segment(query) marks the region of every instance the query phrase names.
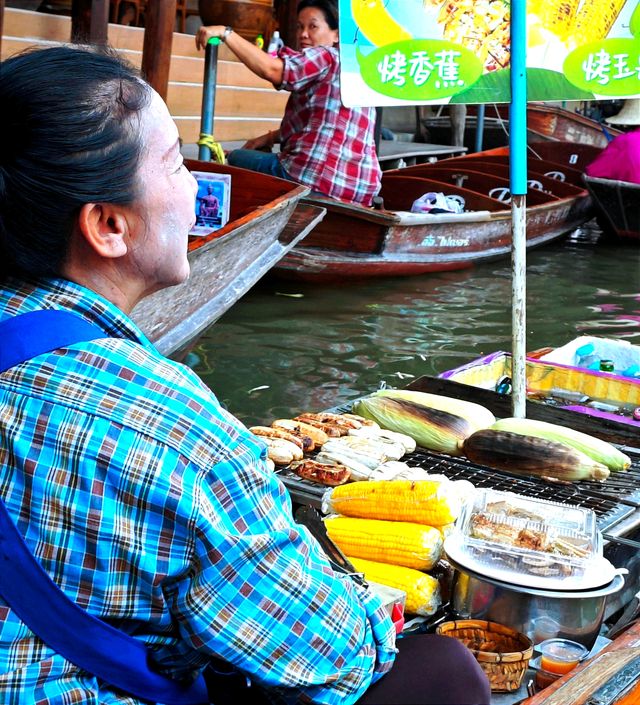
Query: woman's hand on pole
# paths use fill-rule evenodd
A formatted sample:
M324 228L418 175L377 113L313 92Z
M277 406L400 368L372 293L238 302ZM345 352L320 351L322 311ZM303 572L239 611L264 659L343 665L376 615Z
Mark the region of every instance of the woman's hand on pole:
M221 25L212 25L210 26L201 26L196 35L195 40L197 49L204 49L210 38L215 37L222 39L242 63L258 76L270 82L277 87L282 83L284 71L284 60L271 56L233 31L225 36L226 27Z
M213 25L209 26L201 26L198 31L195 37L195 41L197 49L201 50L205 49L208 41L211 37L220 38L223 36L226 27L221 25Z

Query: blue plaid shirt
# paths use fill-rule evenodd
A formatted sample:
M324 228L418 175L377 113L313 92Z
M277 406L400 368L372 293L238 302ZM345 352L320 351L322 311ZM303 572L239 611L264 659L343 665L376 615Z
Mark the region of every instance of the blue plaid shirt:
M62 279L36 284L13 282L0 288L0 319L40 308L70 308L104 329L106 338L43 354L0 375L0 490L13 520L46 571L65 593L93 615L104 618L148 645L159 668L177 678L189 677L215 656L229 662L268 689L273 702L353 703L392 665L395 653L394 629L379 600L347 578L334 574L316 542L292 519L287 489L265 466L266 447L225 410L190 369L161 356L126 315L93 292ZM0 599L0 700L4 705L103 704L141 702L114 690L71 664L40 641Z

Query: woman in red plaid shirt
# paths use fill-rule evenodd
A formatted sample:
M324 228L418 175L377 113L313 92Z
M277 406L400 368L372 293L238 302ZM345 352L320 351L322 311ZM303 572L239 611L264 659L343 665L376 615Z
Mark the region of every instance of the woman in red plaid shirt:
M202 26L196 36L196 46L203 49L210 37L219 37L248 68L280 89L291 92L280 129L248 141L243 148L229 153L230 164L292 180L308 186L315 192L343 201L369 206L380 187L381 174L374 143L375 108L347 108L341 103L339 82L338 19L336 6L332 0L302 0L298 5L297 35L300 52L284 46L274 58L237 34L228 26ZM280 152L276 155L270 150L276 142L280 142Z

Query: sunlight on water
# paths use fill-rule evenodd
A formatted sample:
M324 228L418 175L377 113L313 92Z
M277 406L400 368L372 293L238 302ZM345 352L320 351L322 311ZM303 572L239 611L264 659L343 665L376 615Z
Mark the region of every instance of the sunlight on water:
M349 401L378 387L382 382L400 387L422 374L434 375L490 352L511 349L511 267L508 259L469 270L404 278L355 283L342 287L293 284L267 277L207 331L193 351L194 369L235 415L248 424L262 423L308 410L316 411ZM527 350L559 346L580 335L597 335L626 339L640 346L640 247L599 244L592 230L579 231L562 243L527 253Z

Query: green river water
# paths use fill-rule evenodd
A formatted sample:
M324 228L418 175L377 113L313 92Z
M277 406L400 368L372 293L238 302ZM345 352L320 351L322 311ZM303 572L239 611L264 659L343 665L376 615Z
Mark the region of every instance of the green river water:
M383 380L390 386L404 386L416 376L436 374L497 350L511 350L511 265L508 259L462 271L322 286L285 282L268 275L203 335L188 357L188 362L233 414L249 425L294 415L304 410L317 411L347 402L377 388ZM640 246L637 242L624 245L605 243L594 228L586 227L559 243L527 252L527 350L559 346L582 334L624 339L640 346Z

